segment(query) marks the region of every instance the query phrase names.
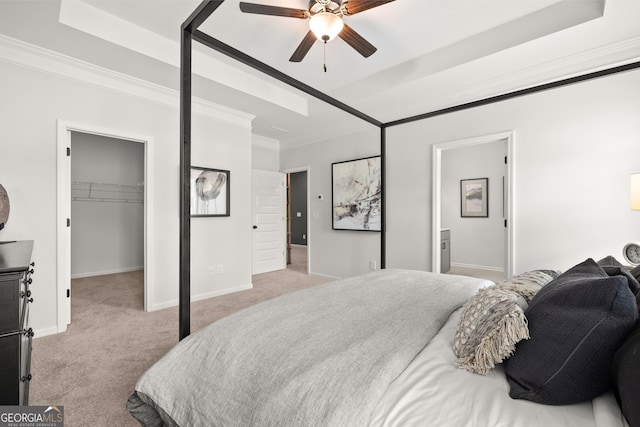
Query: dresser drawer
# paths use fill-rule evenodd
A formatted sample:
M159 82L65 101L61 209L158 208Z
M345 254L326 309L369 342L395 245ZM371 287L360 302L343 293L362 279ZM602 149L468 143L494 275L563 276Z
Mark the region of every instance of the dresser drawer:
M20 330L20 318L21 302L20 294L22 286L20 284L23 274L21 273L14 273L0 276L0 334L11 332L15 332Z
M27 329L28 325L28 310L29 304L34 301L31 295L30 285L32 284L31 274L28 270L23 276L20 281L20 286L19 303L20 307L19 320L19 330Z

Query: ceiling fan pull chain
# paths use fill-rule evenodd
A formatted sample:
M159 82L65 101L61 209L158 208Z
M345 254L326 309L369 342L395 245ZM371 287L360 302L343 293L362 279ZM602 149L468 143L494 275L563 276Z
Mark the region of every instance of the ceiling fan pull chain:
M326 59L326 48L327 42L325 39L323 46L323 66L325 74L327 72Z

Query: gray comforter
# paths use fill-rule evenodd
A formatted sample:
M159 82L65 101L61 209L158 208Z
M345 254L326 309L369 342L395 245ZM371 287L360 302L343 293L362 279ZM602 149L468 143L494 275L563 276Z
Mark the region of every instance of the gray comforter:
M375 406L389 385L434 336L452 312L489 282L464 277L403 270L383 270L314 287L282 296L240 311L209 325L179 343L140 378L127 406L132 415L146 425L215 426L344 426L366 425Z

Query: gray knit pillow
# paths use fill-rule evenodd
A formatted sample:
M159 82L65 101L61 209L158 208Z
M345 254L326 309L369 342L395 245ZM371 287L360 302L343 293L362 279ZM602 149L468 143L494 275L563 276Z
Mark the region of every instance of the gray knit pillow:
M533 270L520 274L502 282L498 282L496 286L515 292L522 296L526 300L527 304L531 302L536 293L545 285L558 276L559 272L552 270Z
M472 298L467 302L463 308L454 340L454 352L458 358L457 365L462 368L474 373L485 375L498 364L513 354L517 342L529 338L529 331L527 321L524 312L531 300L540 289L558 275L556 271L542 270L535 270L519 275L490 287L482 289Z
M456 364L470 372L485 375L499 363L512 354L515 349L515 344L521 340L530 338L524 310L528 305L524 298L515 292L493 286L481 290L464 305L454 340L454 351L458 359Z

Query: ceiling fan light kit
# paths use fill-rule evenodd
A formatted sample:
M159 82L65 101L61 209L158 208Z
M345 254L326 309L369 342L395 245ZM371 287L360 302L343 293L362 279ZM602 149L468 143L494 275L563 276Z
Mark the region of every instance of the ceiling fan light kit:
M319 40L326 42L332 40L342 31L344 24L340 17L330 12L319 12L311 17L309 23L310 29Z
M395 1L396 0L310 0L307 10L243 2L239 3L240 9L243 13L248 13L305 19L309 19L309 31L298 46L289 60L291 62L301 62L317 38L325 43L338 36L364 57L368 59L377 49L363 37L343 22L343 18Z

